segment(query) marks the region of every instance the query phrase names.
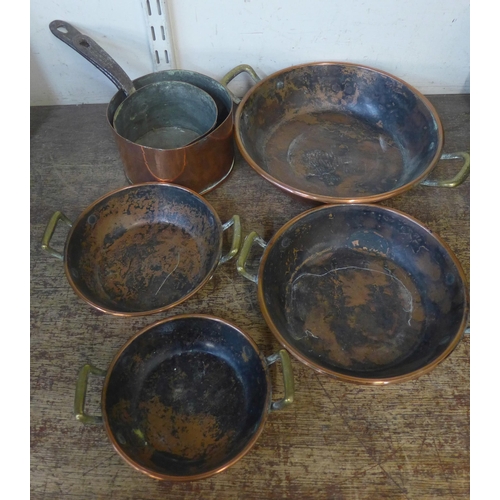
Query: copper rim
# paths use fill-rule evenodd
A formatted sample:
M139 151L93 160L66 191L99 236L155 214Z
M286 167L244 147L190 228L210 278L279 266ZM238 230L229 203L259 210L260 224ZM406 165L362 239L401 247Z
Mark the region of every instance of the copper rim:
M204 479L224 471L235 463L248 453L258 439L263 430L268 415L268 411L271 394L270 393L271 382L266 362L257 345L253 339L249 335L232 323L212 315L202 314L184 314L178 315L158 321L146 327L130 338L120 349L116 354L110 364L107 373L104 383L101 399L102 416L106 432L114 449L130 466L154 479L181 482ZM266 399L263 406L263 412L259 426L254 432L252 437L242 451L237 455L218 468L208 471L204 473L191 476L172 476L156 472L142 466L130 458L122 449L112 433L110 427L107 413L106 412L106 396L109 380L114 367L124 351L138 337L161 324L189 318L205 319L223 324L235 330L245 338L259 356L265 371L268 389L266 393Z
M425 96L415 88L404 81L387 72L372 67L350 63L334 62L317 62L292 66L276 72L261 80L246 93L236 110L235 119L235 140L239 150L247 163L260 175L276 186L294 195L319 202L332 204L347 203L373 203L396 196L410 189L424 180L436 165L440 158L444 142L444 133L442 124L435 108ZM340 65L365 69L388 77L402 84L414 93L418 100L422 102L436 121L438 132L438 142L436 153L426 169L422 174L400 187L387 192L373 195L349 198L321 195L299 189L289 185L274 177L264 170L250 157L243 144L240 137L240 124L241 114L246 102L266 82L285 73L296 69L322 65Z
M189 144L175 148L164 149L160 148L155 148L148 146L139 146L143 149L154 151L182 151L187 150L195 145L199 140L208 135L210 135L220 128L227 120L231 120L232 118L234 107L234 103L227 89L218 81L208 76L198 72L190 71L190 72L213 82L219 87L221 91L226 93L229 101L231 102L231 107L228 111L227 117L219 124L214 125L209 131ZM120 139L132 145L137 145L137 143L131 141L117 132L115 130L112 117L116 111L116 107L113 111L111 107L116 97L120 92L120 90L115 93L107 105L106 112L106 119L108 124ZM145 85L137 85L142 80L151 75L152 74L147 74L132 80L137 89L141 88ZM164 80L167 81L180 81L186 83L183 79L174 80ZM168 74L171 70L165 70ZM164 81L160 79L158 82ZM190 85L196 86L194 83ZM209 92L206 92L212 97ZM120 103L116 106L117 108Z
M448 244L440 237L427 228L417 219L397 209L377 206L378 208L405 218L409 221L418 225L432 238L436 240L450 256L458 271L464 288L465 306L460 327L444 352L437 358L427 365L415 371L399 376L389 378L371 379L345 375L332 370L328 370L312 361L285 339L273 323L266 304L263 286L263 278L267 259L273 246L279 242L281 235L297 222L312 213L330 209L333 205L324 205L310 209L295 217L282 226L267 244L260 262L258 274L258 299L263 316L268 326L280 344L292 354L299 361L318 372L329 375L342 381L366 385L384 385L407 381L428 373L451 354L460 341L468 324L469 308L468 290L465 285L466 277L460 262ZM371 204L360 204L359 206L371 207ZM350 204L339 204L333 206L342 207Z
M171 189L173 188L185 191L197 198L208 207L217 222L220 231L222 231L222 224L217 213L211 204L199 194L192 190L183 186L162 182L150 182L146 183L134 184L110 192L102 196L87 207L73 223L71 228L67 236L64 252L64 268L67 279L76 294L95 309L107 314L123 317L132 317L145 316L151 314L155 314L166 311L180 304L192 296L200 290L212 276L219 264L217 259L211 269L204 278L194 289L178 300L162 307L146 311L126 312L115 311L102 306L94 301L89 297L83 294L75 283L70 271L68 263L68 244L71 240L74 230L81 220L86 218L96 205L109 198L123 191L137 189L143 186L165 186ZM222 237L219 241L218 255L221 256L223 240Z

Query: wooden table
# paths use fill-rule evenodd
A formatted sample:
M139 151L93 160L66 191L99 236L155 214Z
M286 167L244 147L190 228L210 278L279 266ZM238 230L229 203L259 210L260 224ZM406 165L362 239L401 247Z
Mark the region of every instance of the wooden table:
M164 314L135 318L119 318L97 312L77 297L67 281L62 262L41 251L41 239L50 216L59 209L73 221L92 201L127 183L115 144L105 119L105 105L32 107L31 166L31 486L32 499L74 498L79 499L269 499L273 498L320 499L456 499L469 498L469 338L467 334L452 355L430 373L413 381L384 387L360 386L342 382L317 373L293 359L296 399L288 409L271 413L256 445L231 468L207 480L183 483L158 482L129 467L112 448L102 425L82 425L72 415L77 372L87 362L106 369L117 350L135 333L156 320L182 313L208 313L231 321L250 334L266 356L278 351L279 345L270 332L260 312L255 285L238 275L234 261L219 267L211 281L193 297ZM229 178L206 197L224 221L237 213L241 218L244 236L254 229L267 241L288 219L316 205L281 191L254 172L237 153L234 169ZM469 281L469 180L454 190L419 186L383 204L412 214L446 241L460 260ZM469 151L469 95L429 96L442 119L446 136L444 152ZM91 377L87 411L98 413L102 379ZM432 176L451 175L456 167L449 162L438 165ZM65 229L57 229L52 244L61 250L66 236ZM273 371L277 398L281 391L279 371Z

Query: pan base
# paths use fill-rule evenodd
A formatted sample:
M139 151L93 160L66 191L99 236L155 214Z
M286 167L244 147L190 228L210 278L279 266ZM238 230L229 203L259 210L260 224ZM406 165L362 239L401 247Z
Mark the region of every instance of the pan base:
M227 467L248 451L259 434L268 411L270 395L267 370L264 360L249 337L230 325L217 318L201 315L182 315L155 323L129 342L111 367L109 379L103 390L103 415L106 428L115 447L126 460L156 478L184 480L207 477Z
M153 129L149 131L134 142L137 144L156 149L174 149L186 146L200 137L200 133L190 129L180 127L172 126L170 127L164 127Z
M342 368L358 372L367 372L389 367L400 362L412 353L421 341L423 333L423 322L425 315L418 290L406 271L383 255L345 248L334 251L329 250L311 257L294 273L288 287L286 311L288 315L289 332L295 345L322 366Z
M150 461L161 467L162 463L177 463L177 467L209 467L221 462L225 456L230 455L234 443L246 421L245 415L246 411L243 386L233 368L226 362L215 355L205 352L192 352L176 355L157 366L148 374L138 395L136 408L132 411L144 438L140 459L146 463Z
M102 301L124 310L145 311L173 303L182 298L199 284L204 268L202 255L195 238L182 228L172 224L143 224L130 228L121 234L117 234L107 242L102 250L100 260L94 272L93 287Z
M266 140L261 161L264 169L281 184L320 195L348 198L383 193L396 188L401 182L404 166L403 156L397 144L383 129L370 124L361 118L329 111L301 114L280 122Z

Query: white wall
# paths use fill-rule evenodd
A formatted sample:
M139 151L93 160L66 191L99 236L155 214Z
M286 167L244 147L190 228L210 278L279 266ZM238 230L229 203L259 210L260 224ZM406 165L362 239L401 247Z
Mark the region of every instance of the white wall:
M235 66L242 63L250 64L261 77L295 64L318 61L340 61L358 63L378 68L401 78L425 94L469 92L470 50L470 11L469 0L349 0L211 0L168 0L171 26L176 53L176 67L198 71L218 79ZM116 91L114 85L90 63L50 33L48 26L53 19L63 19L91 37L110 53L132 78L153 72L153 63L141 0L104 1L100 0L31 0L31 105L94 103L107 103ZM251 83L242 75L229 86L237 93L242 93Z

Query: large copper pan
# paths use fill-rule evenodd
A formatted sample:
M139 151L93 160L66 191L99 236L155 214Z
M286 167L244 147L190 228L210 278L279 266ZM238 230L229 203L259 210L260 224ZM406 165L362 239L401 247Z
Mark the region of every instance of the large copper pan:
M245 95L236 111L235 120L235 136L237 145L245 159L256 172L277 186L293 194L325 203L360 203L375 202L398 195L418 184L449 187L456 187L467 178L469 171L469 153L442 154L444 139L443 127L436 111L427 98L405 82L383 71L359 65L335 62L325 62L299 65L279 71L256 83ZM460 158L464 165L454 180L428 181L427 177L441 158L446 159Z
M258 284L259 304L265 320L279 342L300 361L318 371L348 382L379 385L410 380L429 372L447 357L458 344L468 323L468 297L464 272L458 260L446 243L415 219L399 211L374 204L337 204L319 206L303 213L286 223L267 243L253 231L246 239L238 260L239 273ZM253 243L264 247L257 274L251 272L251 262L247 260Z

